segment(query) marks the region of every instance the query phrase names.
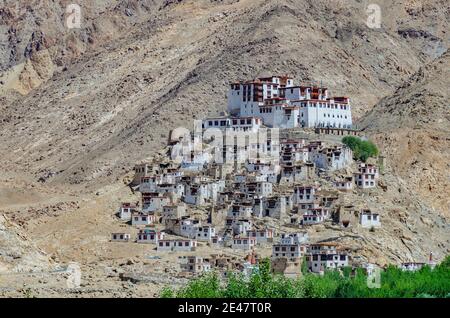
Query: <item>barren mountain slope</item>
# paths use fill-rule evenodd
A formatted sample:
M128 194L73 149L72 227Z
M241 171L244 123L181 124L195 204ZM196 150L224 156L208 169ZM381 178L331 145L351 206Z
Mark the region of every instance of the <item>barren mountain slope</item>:
M169 129L180 125L190 127L190 121L207 113L213 114L225 109L225 95L229 81L256 76L265 73L289 73L305 82L313 80L328 86L333 94L352 96L356 118L362 114L427 61L441 52L446 43L445 22L448 17L443 1L381 1L382 29L367 28L366 2L331 1L248 0L234 1L167 1L104 1L81 5L84 15L82 29L65 30L63 24L64 1L55 12L56 3L39 7L22 16L8 15L4 19L9 29L24 30L15 32L20 41L15 47L17 54L7 57L9 50L4 50L2 58L10 68L14 62L29 64L25 74L5 81L0 118L0 156L4 168L29 172L35 179L55 175L49 182L76 183L88 180L105 183L132 167L135 162L150 155L153 149L165 141ZM32 87L40 85L22 97L25 87ZM8 34L6 47L13 45L12 36ZM52 68L51 73L46 67L49 63Z
M422 68L400 87L392 95L382 99L362 121L361 125L381 147L394 173L403 179L408 188L412 189L423 200L442 214L448 217L450 216L450 200L449 196L450 178L450 107L449 100L450 56L448 50L443 56Z
M125 230L114 214L120 201L139 201L139 196L131 193L122 180L136 162L153 155L165 144L169 129L179 126L190 127L193 119L225 110L227 82L268 73L289 73L297 80L322 82L335 95L347 95L352 98L356 117L360 117L386 96L361 124L382 148L388 162L382 180L384 186L368 195L347 197L348 202L377 209L383 218L383 228L375 232L317 227L311 237L319 239L327 237L346 243L370 260L381 263L411 260L422 261L432 250L440 260L449 252L448 222L442 215L448 215L449 158L448 87L448 53L430 65L424 66L447 50L449 10L446 0L420 1L404 0L380 1L382 29L369 29L366 24L366 7L372 1L304 0L127 0L80 1L82 12L82 28L69 30L64 25L64 7L72 1L0 1L0 69L0 212L21 226L30 240L60 263L79 261L83 271L83 295L147 296L170 281L177 259L151 260L145 258L153 252L131 243L118 247L109 241L110 232ZM27 242L22 245L14 239L16 228L9 221L0 226L2 250L14 251L15 247L23 248L19 259L10 255L0 260L5 271L22 262L21 256L41 252ZM121 280L118 276L144 264L156 277L149 284L140 285ZM74 295L67 291L52 288L44 289L39 285L36 290L44 295Z

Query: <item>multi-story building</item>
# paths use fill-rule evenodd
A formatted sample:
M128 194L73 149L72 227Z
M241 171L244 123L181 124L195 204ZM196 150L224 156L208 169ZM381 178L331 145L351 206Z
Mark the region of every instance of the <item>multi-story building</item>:
M134 226L145 226L150 225L156 222L156 218L155 215L142 212L134 212L132 215L131 220L131 224Z
M163 220L168 219L180 219L186 215L186 207L184 203L179 203L181 204L169 205L163 206L162 213L161 215Z
M254 216L261 217L266 217L266 216L279 219L284 217L286 215L287 207L286 196L276 195L275 196L260 198L254 198L253 211Z
M288 234L284 233L281 235L281 244L283 245L296 244L303 244L309 241L309 237L307 232L298 232L296 233L292 233Z
M294 187L294 194L293 199L295 204L313 204L317 197L316 192L321 189L314 185L308 186L301 186L299 185Z
M164 206L168 205L174 201L174 197L167 193L164 194L155 192L153 193L142 193L142 211L145 212L151 212L162 211L163 206Z
M251 230L247 231L247 234L249 237L256 238L258 244L261 243L273 242L274 233L272 229L263 229L261 230Z
M353 161L353 152L349 147L345 146L334 146L332 147L323 147L311 152L309 156L310 160L314 162L317 168L331 171L335 170L342 169L350 165Z
M353 190L354 180L353 182L353 177L345 177L345 178L335 181L334 185L338 190L347 192Z
M306 246L301 244L288 242L290 243L284 242L288 244L281 243L273 245L272 250L272 259L279 258L286 258L291 260L296 259L297 259L303 256L306 251Z
M135 204L127 203L122 203L119 213L119 216L121 220L126 221L130 220L133 213L137 211L137 207Z
M216 228L210 225L202 225L204 226L200 226L196 227L195 238L200 241L206 241L211 242L216 235Z
M307 162L305 163L302 162L291 165L282 165L281 168L280 184L295 184L295 183L310 179L315 175L315 164L312 162Z
M269 127L280 127L284 128L303 127L321 127L352 128L352 119L350 101L349 97L329 97L327 88L313 85L305 86L294 86L294 80L287 76L273 76L268 78L260 78L245 82L231 83L228 95L228 109L230 113L242 116L256 116L261 117L265 125Z
M209 261L209 259L206 259L202 257L196 256L185 256L180 258L180 265L181 271L186 272L192 273L196 274L210 271L211 269L211 265Z
M239 236L234 238L233 237L232 249L250 250L254 248L256 246L257 242L256 238L252 237L244 236L241 237Z
M331 242L327 243L321 243L311 244L308 248L306 255L306 259L307 265L310 271L317 273L323 272L328 269L336 269L350 265L349 264L349 258L348 254L344 251L340 250L338 244Z
M137 235L136 243L152 243L157 244L159 240L165 239L164 238L166 233L157 231L155 229L149 228L143 228L145 229L141 229Z
M373 165L362 163L361 162L358 166L358 172L354 174L355 178L355 183L358 187L363 189L374 188L377 186L379 175L377 167Z
M266 78L260 78L248 81L231 83L228 95L228 111L233 114L239 114L242 116L251 116L259 113L259 106L263 104L266 99L275 98L279 96L279 89L283 87L289 87L293 85L293 79L288 76L273 76Z
M317 208L309 209L303 215L303 219L302 224L305 225L312 225L321 223L328 219L330 215L329 209L323 207L319 207Z

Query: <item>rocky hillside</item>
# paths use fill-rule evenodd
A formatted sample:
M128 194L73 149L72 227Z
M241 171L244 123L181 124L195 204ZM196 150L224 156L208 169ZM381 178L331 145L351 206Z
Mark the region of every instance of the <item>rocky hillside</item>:
M1 49L0 53L1 69L0 159L7 169L26 171L36 180L42 177L50 182L65 183L78 183L86 181L107 182L128 169L137 161L150 155L155 146L159 147L165 140L170 128L189 125L192 119L225 109L224 99L228 81L270 73L288 73L305 82L316 81L328 86L333 94L352 96L356 118L365 113L383 96L391 94L395 88L427 62L442 53L446 46L445 24L449 16L443 1L382 1L381 5L382 29L372 29L367 26L366 2L331 1L248 0L156 1L82 1L82 29L68 29L64 25L64 9L68 1L51 2L28 1L28 7L8 0L2 9Z
M5 272L12 273L16 273L43 270L47 270L51 268L52 263L48 256L43 251L39 250L21 229L2 214L0 214L0 245L2 248L0 255L0 271L3 276Z
M162 269L156 274L169 282L172 274L165 269L177 265L176 260L149 259L140 247L125 245L119 249L108 241L111 231L123 231L123 227L113 215L120 201L136 201L140 198L129 191L122 180L136 162L151 156L165 145L170 129L180 126L191 127L193 120L225 110L228 82L273 73L287 73L307 84L313 81L326 85L333 95L346 95L352 98L354 115L365 132L379 145L386 160L383 186L369 196L350 197L349 202L379 210L386 226L381 231L362 233L333 228L319 228L314 238L335 238L351 246L368 259L385 263L410 260L423 261L431 250L439 260L449 253L450 240L448 228L449 204L449 116L448 93L449 82L448 28L450 13L446 0L378 0L381 10L381 29L366 26L368 0L119 0L79 1L82 11L81 29L67 29L65 7L73 1L0 0L0 185L0 210L7 218L0 218L0 272L16 269L46 268L52 259L61 264L77 260L83 268L83 295L73 295L71 291L34 287L40 295L97 296L102 295L151 296L160 284L157 279L149 286L132 284L119 276L134 269L135 264Z
M440 213L448 217L450 216L450 199L448 195L450 184L450 112L448 83L450 76L450 55L448 51L443 55L428 65L421 68L391 95L382 99L362 121L361 124L364 128L381 147L394 174L404 179L405 185L416 193L426 202Z

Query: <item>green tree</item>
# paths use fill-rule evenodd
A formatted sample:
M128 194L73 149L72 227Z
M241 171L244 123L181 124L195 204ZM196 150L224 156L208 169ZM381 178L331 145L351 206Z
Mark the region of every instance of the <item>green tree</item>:
M443 262L432 269L428 266L424 266L421 270L413 272L404 271L394 266L390 266L381 273L381 288L369 288L367 284L367 276L364 269L353 271L349 268L344 268L340 271L336 270L326 271L323 277L306 271L302 276L296 279L287 278L281 275L275 275L271 273L269 258L260 262L258 271L254 271L251 276L247 277L240 273L230 273L222 283L217 273L209 273L190 281L187 285L176 291L168 287L161 291L160 296L167 298L175 297L184 298L251 298L255 297L272 298L286 298L309 297L314 298L337 297L349 298L362 297L450 297L450 256L447 256Z
M379 155L379 151L375 144L368 140L361 140L360 138L352 136L347 136L342 139L342 142L350 148L353 152L353 156L355 160L359 160L365 163L369 157L375 157Z

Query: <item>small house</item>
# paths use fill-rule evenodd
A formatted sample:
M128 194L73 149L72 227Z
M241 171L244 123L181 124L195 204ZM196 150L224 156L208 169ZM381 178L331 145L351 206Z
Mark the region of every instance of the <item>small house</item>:
M195 250L197 246L197 241L188 239L163 239L158 241L157 246L157 251L195 251Z
M243 236L245 237L236 237L233 239L232 248L232 249L245 250L250 250L256 246L257 242L256 243L256 238L251 237L247 237Z
M111 242L129 242L131 237L129 233L112 233L111 236Z

